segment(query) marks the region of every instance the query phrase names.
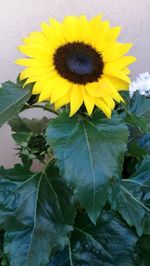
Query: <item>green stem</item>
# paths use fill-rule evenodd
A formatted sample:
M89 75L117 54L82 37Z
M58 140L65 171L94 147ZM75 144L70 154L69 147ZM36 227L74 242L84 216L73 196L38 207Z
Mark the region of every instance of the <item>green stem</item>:
M71 245L69 240L69 253L70 265L73 266L73 264L71 252Z
M23 109L23 111L28 109L35 108L39 108L44 110L55 114L56 115L58 115L58 112L51 108L44 106L36 104L32 105L26 105Z
M42 170L43 173L46 173L46 171L50 163L54 160L55 160L55 157L53 155L46 163L44 166L44 168Z

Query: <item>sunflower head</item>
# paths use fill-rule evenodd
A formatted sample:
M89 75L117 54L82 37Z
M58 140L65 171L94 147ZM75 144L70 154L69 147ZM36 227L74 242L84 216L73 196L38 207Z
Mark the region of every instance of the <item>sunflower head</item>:
M86 16L66 16L61 24L53 19L49 19L49 24L45 23L41 23L41 32L32 32L28 37L24 39L24 45L20 46L19 50L25 54L27 58L17 60L17 63L27 67L21 72L20 79L22 80L26 79L25 84L34 83L32 94L34 95L39 94L39 101L49 101L57 109L67 104L70 104L70 116L76 113L83 104L90 116L95 105L102 110L109 119L111 117L111 113L115 106L115 101L119 102L124 101L118 92L122 90L128 90L130 80L128 76L130 72L128 66L135 61L135 57L131 56L125 56L131 47L131 43L122 44L116 41L120 32L120 27L116 27L110 28L108 21L102 21L101 16L97 16L88 21Z

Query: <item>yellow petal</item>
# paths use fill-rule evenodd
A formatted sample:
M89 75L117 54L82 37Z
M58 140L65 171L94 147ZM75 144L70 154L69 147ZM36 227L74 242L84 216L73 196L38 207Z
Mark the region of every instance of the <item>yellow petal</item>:
M29 84L32 83L36 82L37 80L37 78L33 77L26 79L26 81L24 83L23 87L24 87ZM20 79L20 76L19 77Z
M104 15L100 14L96 16L94 16L94 17L90 19L89 24L89 26L93 27L97 25L99 26L101 22L102 18L102 16Z
M61 98L66 94L67 94L71 87L71 83L67 80L60 77L56 76L56 78L55 78L50 81L50 85L52 89L51 98L51 103L53 103L57 101Z
M106 66L110 68L114 68L122 70L122 69L136 61L136 58L132 56L126 56L122 57L112 62L107 63Z
M103 40L103 44L102 42L96 44L96 47L98 47L98 50L102 51L101 52L111 47L118 37L120 33L121 29L121 27L112 27L114 28L110 28L109 31L106 32L105 37Z
M120 58L117 63L118 63L123 67L125 67L133 63L137 60L137 58L133 56L125 56L121 58Z
M105 97L111 95L106 91L108 90L105 90L106 85L103 86L103 81L101 80L100 82L96 82L88 83L86 86L86 90L89 95L95 97Z
M46 50L42 47L37 45L38 46L31 46L27 45L29 46L25 45L27 46L19 46L18 48L21 52L30 57L34 57L38 59L49 61L49 56L50 58L51 53L53 53L53 51L51 52Z
M60 95L64 95L67 90L67 88L65 91L65 87L63 90L62 87L64 83L61 81L60 81L61 79L57 76L52 78L52 77L46 81L45 82L44 88L43 89L41 93L39 98L39 102L42 101L46 100L50 100L51 98L51 103L53 103L52 95L54 94L56 95L55 97L61 98L62 96ZM60 90L57 86L61 84L62 85ZM66 87L66 84L65 85Z
M121 57L129 51L132 46L132 44L131 43L123 44L118 43L114 43L111 47L105 50L104 50L102 55L103 55L104 62L107 62L105 63L110 62L116 60Z
M22 65L23 66L27 66L32 67L30 66L39 67L45 67L43 66L47 67L51 67L53 65L49 62L42 62L42 61L31 58L21 58L23 59L18 59L16 60L16 64Z
M51 96L52 89L50 86L47 90L46 86L41 92L39 97L38 102L42 102L48 100L50 100Z
M103 88L103 89L107 91L108 95L115 99L117 102L122 102L120 101L124 102L123 98L122 98L114 87L112 83L111 82L111 78L110 81L108 77L107 79L106 77L104 78L100 81L101 85Z
M55 71L51 71L50 73L46 74L46 73L41 75L37 75L30 77L25 81L25 85L26 85L33 82L42 81L46 81L50 79L51 79L57 75Z
M117 102L123 101L122 97L119 94L115 88L109 80L108 78L104 77L100 79L99 82L93 83L88 83L90 84L86 85L86 89L89 95L90 95L94 97L98 98L102 97L103 98L112 96L110 97L114 98Z
M78 17L78 31L79 41L85 41L85 44L87 40L87 36L89 31L89 23L85 15L82 15Z
M63 106L68 104L70 101L70 92L68 92L68 93L64 95L64 96L54 103L55 109L56 110L57 110Z
M111 109L105 102L102 98L96 98L95 101L96 106L103 111L108 118L111 118Z
M71 88L70 103L70 116L72 116L76 113L83 103L83 97L82 90L82 86L78 85L73 85L72 90Z
M113 110L115 106L115 104L114 100L110 97L107 97L103 98L103 99L107 105L112 109L110 110Z
M51 25L46 24L48 23L42 22L41 24L41 28L44 35L47 41L47 45L48 45L55 48L56 49L61 43L59 40L59 39L50 26Z
M118 27L114 27L110 28L110 31L108 37L108 41L114 42L114 40L115 42L118 37L120 33L121 29L121 27L117 26Z
M42 31L44 34L46 38L52 40L50 39L54 40L53 39L56 41L57 44L57 40L56 37L53 33L51 29L50 25L46 24L48 23L42 22L40 26L41 26Z
M26 38L23 38L23 42L26 44L31 44L32 45L34 41L34 45L36 41L36 44L38 40L38 42L41 41L41 37L43 36L41 32L34 32L30 33Z
M68 16L64 18L62 26L63 28L65 39L70 42L74 41L78 41L78 22L77 17L73 16Z
M125 75L130 75L130 73L131 73L129 68L127 67L123 69L122 70ZM130 82L131 82L131 81L130 80Z
M32 90L32 93L33 95L40 94L43 89L44 89L45 83L46 82L41 81L43 82L36 82Z
M57 21L57 20L51 18L49 19L50 27L53 33L57 39L61 44L64 44L65 42L65 40L62 28L62 24Z
M90 39L91 43L95 46L96 44L96 46L100 52L103 50L106 44L106 38L109 32L110 27L109 25L109 21L104 21L103 23L102 21L100 28L96 29L98 28L93 29L91 33L90 34L91 38Z
M93 111L94 105L94 101L93 97L89 96L89 94L86 94L88 93L84 90L86 89L83 89L83 94L84 102L86 109L88 113L88 115L91 115Z
M50 18L49 20L50 26L53 30L57 32L58 30L58 32L61 31L61 23L55 19L54 18Z
M32 32L29 36L23 39L23 42L27 45L41 45L46 48L49 49L50 46L52 46L52 43L54 48L54 45L52 41L52 37L51 40L47 38L46 37L43 32Z
M94 17L89 21L89 26L88 24L89 30L90 33L96 30L96 31L100 31L100 28L102 24L101 18L102 20L102 14L99 15Z
M122 80L128 83L132 82L131 81L127 75L123 73L124 72L117 69L109 67L111 66L105 65L103 73L105 74L103 75L113 76Z
M44 74L45 77L45 75L49 75L50 72L54 72L54 70L49 68L50 67L43 68L45 67L41 68L36 68L38 69L31 67L29 67L25 69L21 72L20 76L20 80L23 80L29 77L36 76L40 76L41 78Z
M129 84L126 82L122 80L115 78L116 77L111 77L111 82L113 86L117 91L128 90L129 88Z

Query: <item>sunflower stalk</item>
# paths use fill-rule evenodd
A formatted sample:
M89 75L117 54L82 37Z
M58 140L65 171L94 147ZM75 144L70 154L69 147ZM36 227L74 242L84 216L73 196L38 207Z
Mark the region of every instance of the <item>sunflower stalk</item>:
M24 106L22 110L22 111L33 108L38 108L36 109L40 108L38 109L44 109L42 110L55 114L56 115L60 114L58 112L46 105L45 107L45 105L41 105L37 104L31 105L28 104Z

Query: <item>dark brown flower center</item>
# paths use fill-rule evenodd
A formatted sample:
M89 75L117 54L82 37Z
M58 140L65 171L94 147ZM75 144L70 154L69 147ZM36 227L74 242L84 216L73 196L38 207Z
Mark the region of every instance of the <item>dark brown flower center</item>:
M67 79L72 82L78 84L85 84L89 82L93 82L98 80L101 76L103 73L103 69L104 65L101 54L99 53L91 46L82 42L74 42L72 43L68 43L57 48L53 57L54 63L55 68L60 75L66 79Z

